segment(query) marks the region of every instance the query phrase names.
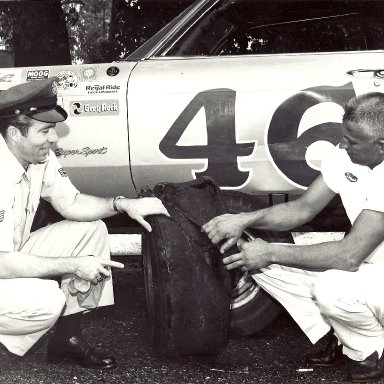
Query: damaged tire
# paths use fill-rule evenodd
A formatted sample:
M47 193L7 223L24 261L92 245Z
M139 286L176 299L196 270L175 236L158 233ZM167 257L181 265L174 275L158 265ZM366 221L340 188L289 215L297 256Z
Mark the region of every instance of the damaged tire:
M148 321L150 341L155 351L166 356L201 355L215 355L227 344L230 321L231 281L221 262L221 256L218 250L201 231L200 219L203 223L215 216L216 212L225 212L225 208L218 188L211 179L202 179L187 183L174 184L166 183L158 184L154 190L155 196L161 198L171 215L170 219L162 215L147 218L152 227L152 233L144 233L142 249ZM186 217L182 212L186 212L190 218Z
M179 214L181 209L174 209L174 206L165 204L171 214L171 219L163 216L155 216L148 219L154 231L144 234L142 249L147 309L151 344L156 351L165 356L200 355L212 355L218 353L226 345L229 333L244 336L253 334L268 325L279 314L281 307L266 293L258 287L251 276L241 276L240 282L223 268L222 258L216 246L212 245L206 235L201 233L201 224L218 215L226 212L235 213L242 211L252 211L265 207L256 197L239 192L215 190L208 181L194 181L200 189L199 194L185 197L189 202L182 201L181 205L192 211L192 219ZM253 231L254 236L260 237L267 241L280 242L292 242L291 234L266 231ZM174 191L163 193L155 188L155 196L173 199ZM203 216L203 222L197 222ZM169 183L162 183L168 187Z

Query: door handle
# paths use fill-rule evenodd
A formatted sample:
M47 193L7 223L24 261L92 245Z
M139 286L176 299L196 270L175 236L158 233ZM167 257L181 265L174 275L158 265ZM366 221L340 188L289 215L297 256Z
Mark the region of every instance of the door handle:
M347 71L347 75L359 78L367 78L372 76L372 74L374 78L380 79L384 79L384 69L353 69L355 70L351 70Z

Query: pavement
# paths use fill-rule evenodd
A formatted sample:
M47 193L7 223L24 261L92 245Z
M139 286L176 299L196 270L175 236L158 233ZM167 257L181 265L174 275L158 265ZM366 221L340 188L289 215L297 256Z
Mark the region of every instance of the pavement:
M84 332L88 341L98 347L111 352L120 364L116 369L109 371L85 369L69 364L50 364L46 362L46 345L52 332L45 335L27 355L21 358L8 353L4 348L0 348L0 384L89 384L106 383L121 384L125 383L172 384L191 384L204 383L243 384L268 383L274 384L303 383L344 383L345 366L331 369L321 368L310 370L303 362L305 353L311 352L324 345L324 341L313 347L288 314L284 313L262 333L246 338L231 338L222 353L214 357L203 357L191 356L176 358L167 358L154 354L147 339L144 288L140 257L129 257L114 257L115 260L125 263L126 269L114 271L115 293L116 304L111 307L100 309L85 316L87 327Z

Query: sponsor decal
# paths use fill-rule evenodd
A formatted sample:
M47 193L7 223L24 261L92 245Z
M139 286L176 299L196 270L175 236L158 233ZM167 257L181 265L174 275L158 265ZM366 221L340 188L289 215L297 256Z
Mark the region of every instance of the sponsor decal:
M94 116L119 115L119 100L90 100L88 101L71 102L70 107L70 112L71 116Z
M61 169L58 169L59 174L63 177L68 177L67 173L66 172L63 168L59 168Z
M120 71L118 67L114 66L110 67L109 67L106 72L108 76L114 76L118 75L118 74Z
M55 151L56 156L60 157L64 157L78 155L82 156L87 157L91 155L105 155L108 151L108 147L94 148L89 147L85 147L81 149L69 149L57 148Z
M57 95L58 87L58 83L55 81L53 81L51 86L51 90L53 95Z
M1 210L0 213L0 222L2 222L4 220L5 210Z
M11 73L13 74L1 74L0 72L0 82L12 82L15 75L15 74Z
M119 85L110 85L107 84L103 85L89 85L85 87L86 90L88 94L92 94L109 93L116 93L120 90L121 86Z
M67 91L65 90L76 88L79 80L77 75L72 71L62 71L54 75L59 78L58 86L58 90L63 91Z
M48 78L50 73L50 70L46 69L42 70L28 70L27 72L26 81L32 81L39 80L43 80Z
M81 70L81 79L84 81L94 81L97 79L97 75L98 67L94 65L95 66L87 66L81 67L80 72Z
M349 172L347 172L345 173L345 177L346 177L348 181L353 182L357 182L358 180L358 178L356 176Z

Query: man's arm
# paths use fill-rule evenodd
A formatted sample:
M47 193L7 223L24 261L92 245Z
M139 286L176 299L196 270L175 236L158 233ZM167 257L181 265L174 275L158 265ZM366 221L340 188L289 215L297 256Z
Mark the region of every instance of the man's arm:
M97 279L100 275L106 277L110 275L109 267L124 268L123 264L113 261L101 261L93 256L71 257L45 257L17 252L0 252L0 279L17 278L39 277L60 276L67 273L71 273L76 275L85 280L97 283Z
M237 242L246 228L255 227L260 229L281 231L291 229L301 225L309 221L314 217L331 201L335 194L326 184L321 174L304 193L297 200L272 206L268 208L252 212L233 215L228 214L219 216L206 223L202 228L214 244L218 244L222 239L228 239L221 247L221 251L224 252Z
M349 234L343 239L339 241L329 242L305 246L296 246L284 244L274 244L268 243L260 239L247 243L245 242L239 245L240 252L224 259L227 269L241 268L243 271L248 270L252 271L269 266L271 264L277 264L311 270L323 271L330 269L337 269L349 271L356 271L361 264L376 248L384 239L384 213L371 210L363 210L356 220Z
M74 203L69 207L61 212L60 212L66 219L80 221L91 221L105 218L118 214L113 208L113 198L105 198L82 194L77 194ZM149 215L161 214L168 216L170 215L159 199L152 197L145 197L147 198L130 199L126 198L117 200L116 205L119 211L127 213L131 218L139 222L143 227L151 232L151 228L149 224L144 218Z

